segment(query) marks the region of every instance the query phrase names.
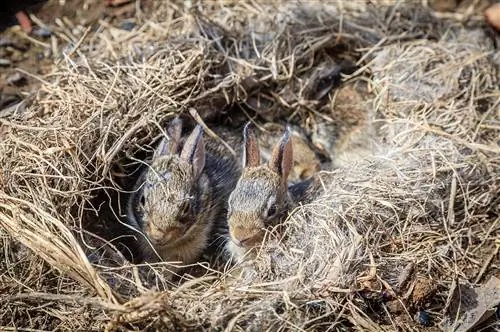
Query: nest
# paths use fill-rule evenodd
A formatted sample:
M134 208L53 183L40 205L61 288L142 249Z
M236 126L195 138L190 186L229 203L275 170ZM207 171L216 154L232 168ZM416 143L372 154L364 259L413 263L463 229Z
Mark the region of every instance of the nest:
M430 312L434 327L444 320L455 283L480 285L499 272L499 259L494 240L499 238L499 133L500 59L494 43L483 26L473 22L469 26L433 17L426 8L407 4L374 6L358 2L354 5L272 3L209 4L200 9L158 2L154 17L141 21L133 32L109 27L82 37L53 68L27 112L0 120L0 228L2 257L0 325L35 329L102 330L159 328L169 330L278 330L373 329L381 327L419 328L413 316L423 310ZM147 158L149 146L162 134L165 123L177 114L187 115L194 110L208 127L216 125L234 130L250 117L256 122L294 123L312 132L312 124L326 123L334 142L328 153L344 161L318 174L314 199L294 209L284 223L285 233L266 242L236 282L224 271L200 263L199 271L174 284L162 276L168 264L151 265L140 263L134 248L135 235L123 224L120 194L130 188L137 160ZM355 81L365 86L362 97L367 116L352 121L348 110L335 97L338 90Z

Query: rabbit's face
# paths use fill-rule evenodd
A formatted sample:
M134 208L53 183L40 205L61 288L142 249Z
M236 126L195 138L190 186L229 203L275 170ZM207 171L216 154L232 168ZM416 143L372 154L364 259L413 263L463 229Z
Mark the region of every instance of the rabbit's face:
M196 222L196 216L198 211L199 203L195 194L196 187L196 180L193 175L192 167L174 154L173 156L166 156L155 161L152 165L146 176L140 201L140 208L142 211L143 229L153 244L160 247L172 244L181 239L191 231L192 227Z
M266 165L257 167L244 169L242 175L230 196L228 204L228 217L229 231L231 239L237 246L244 248L249 248L260 244L265 234L266 229L277 224L287 209L287 193L286 186L283 182L281 176L272 170Z
M228 206L228 220L230 239L227 247L233 256L237 256L247 248L258 246L263 240L266 230L278 223L288 209L288 198L287 181L293 160L292 143L290 136L290 130L287 128L280 141L275 147L268 163L264 165L260 165L260 152L255 134L248 123L244 130L244 145L243 172L235 188L229 197Z
M181 125L180 121L173 121L168 130L171 137L168 141L165 137L156 149L151 165L145 176L144 182L139 192L138 213L142 222L142 228L156 249L161 248L177 246L183 241L192 238L197 234L204 232L208 221L204 220L198 220L202 208L203 202L208 200L206 179L202 174L205 162L205 152L202 128L198 125L187 138L181 151L180 146Z

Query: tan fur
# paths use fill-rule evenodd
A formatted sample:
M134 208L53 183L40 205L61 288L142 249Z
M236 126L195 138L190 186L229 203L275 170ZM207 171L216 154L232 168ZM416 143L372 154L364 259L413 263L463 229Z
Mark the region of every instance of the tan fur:
M146 178L146 183L155 183L162 180L159 173L168 168L172 173L171 178L179 180L163 184L145 192L144 219L144 230L157 254L165 261L180 261L185 264L193 263L201 253L207 242L210 229L209 222L214 216L210 213L211 208L208 203L202 207L206 210L201 219L191 221L192 225L188 227L177 220L177 211L181 208L182 200L188 198L186 194L191 190L193 174L189 164L174 155L161 158L153 162ZM204 198L209 199L207 193ZM201 182L207 179L200 179Z
M241 263L248 257L250 253L249 248L240 247L232 241L228 241L226 245L226 250L230 253L232 258L235 263Z
M216 231L225 217L228 196L235 186L239 172L234 158L229 158L220 154L216 147L209 146L206 151L201 127L197 126L186 139L183 148L179 149L180 122L173 121L167 131L172 137L169 144L164 138L158 145L149 168L138 181L136 193L131 196L128 206L128 214L131 224L143 231L148 241L142 252L148 262L160 260L188 264L194 263L214 239Z
M331 158L333 167L337 168L352 167L353 163L364 159L369 155L373 154L377 140L377 136L375 132L375 124L370 120L373 116L373 112L371 104L363 97L370 94L366 82L359 80L355 80L342 85L337 89L329 109L330 114L327 114L335 121L332 123L325 122L321 119L317 119L311 118L310 124L312 133L311 137L313 144Z
M293 127L291 138L293 142L293 165L288 178L290 182L296 182L303 181L311 177L321 169L321 162L318 156L310 146L310 143L303 133L294 128ZM277 138L277 133L283 129L274 124L264 124L265 131L259 134L259 141L260 151L264 160L272 159L271 158L273 147L279 142L279 135Z
M267 229L278 224L289 209L291 202L287 187L287 178L291 168L293 159L293 149L289 131L287 131L275 148L268 164L256 166L245 166L239 180L229 199L228 223L229 227L229 238L226 249L235 261L240 261L248 250L261 244ZM253 132L249 132L245 137L245 143L246 147L258 152L258 148L254 142L248 142L247 137L253 137ZM275 211L272 215L268 213Z
M246 126L244 132L244 139L245 143L244 150L244 154L245 160L244 158L243 164L247 167L257 167L260 163L260 153L257 139L253 131L248 129L248 126Z

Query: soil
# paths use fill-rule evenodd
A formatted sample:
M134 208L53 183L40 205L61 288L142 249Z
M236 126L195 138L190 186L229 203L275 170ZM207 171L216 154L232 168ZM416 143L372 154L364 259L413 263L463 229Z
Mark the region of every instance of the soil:
M57 33L66 29L78 29L89 26L95 28L103 21L111 25L131 30L135 25L130 19L135 16L138 5L141 11L147 15L152 9L152 0L131 1L127 0L21 0L13 4L1 3L2 9L0 13L0 118L22 110L25 105L22 101L35 95L44 76L52 71L53 67L69 44ZM22 11L31 17L32 32L28 33L21 27L16 19L16 13Z
M0 118L22 110L25 105L22 101L36 94L43 76L49 73L53 64L59 60L68 43L57 34L57 30L74 29L90 26L95 28L103 21L111 25L125 29L132 29L135 25L133 21L138 9L147 16L154 8L154 0L21 0L14 3L2 2L0 16ZM439 12L463 12L470 1L466 0L462 1L434 0L430 4L433 9ZM30 33L26 33L19 24L15 14L21 11L32 17L31 24L33 29ZM480 4L474 8L476 12L481 12L490 5L490 1L482 0Z

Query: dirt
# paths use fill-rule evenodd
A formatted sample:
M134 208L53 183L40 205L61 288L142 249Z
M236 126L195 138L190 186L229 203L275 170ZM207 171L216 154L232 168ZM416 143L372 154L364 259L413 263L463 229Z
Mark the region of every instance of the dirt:
M68 46L68 42L62 35L65 30L81 29L90 26L96 29L101 20L109 24L126 29L133 29L135 25L132 18L136 15L137 5L136 1L96 0L25 0L10 4L3 4L0 23L0 118L23 110L26 105L23 101L32 97L36 94L44 76L50 73L54 64L61 59L64 52ZM15 16L20 10L35 18L30 20L33 29L29 34L20 26ZM140 10L146 14L152 10L152 0L143 0L138 2Z
M430 279L426 278L417 278L412 294L412 302L417 305L421 304L436 293L437 289L436 282Z
M133 29L135 25L133 21L136 16L138 7L146 17L154 8L153 0L141 0L137 1L127 0L24 0L9 4L3 3L0 13L0 118L22 110L25 105L22 101L36 93L43 77L50 72L54 63L61 59L61 55L68 43L56 32L90 26L96 28L103 21L109 24L127 29ZM438 0L430 2L431 7L438 11L455 11L459 13L470 6L469 1L459 1ZM19 25L16 15L19 11L35 16L36 22L31 20L33 31L27 34ZM478 6L474 7L476 12L482 11L489 6L490 1L483 0Z

